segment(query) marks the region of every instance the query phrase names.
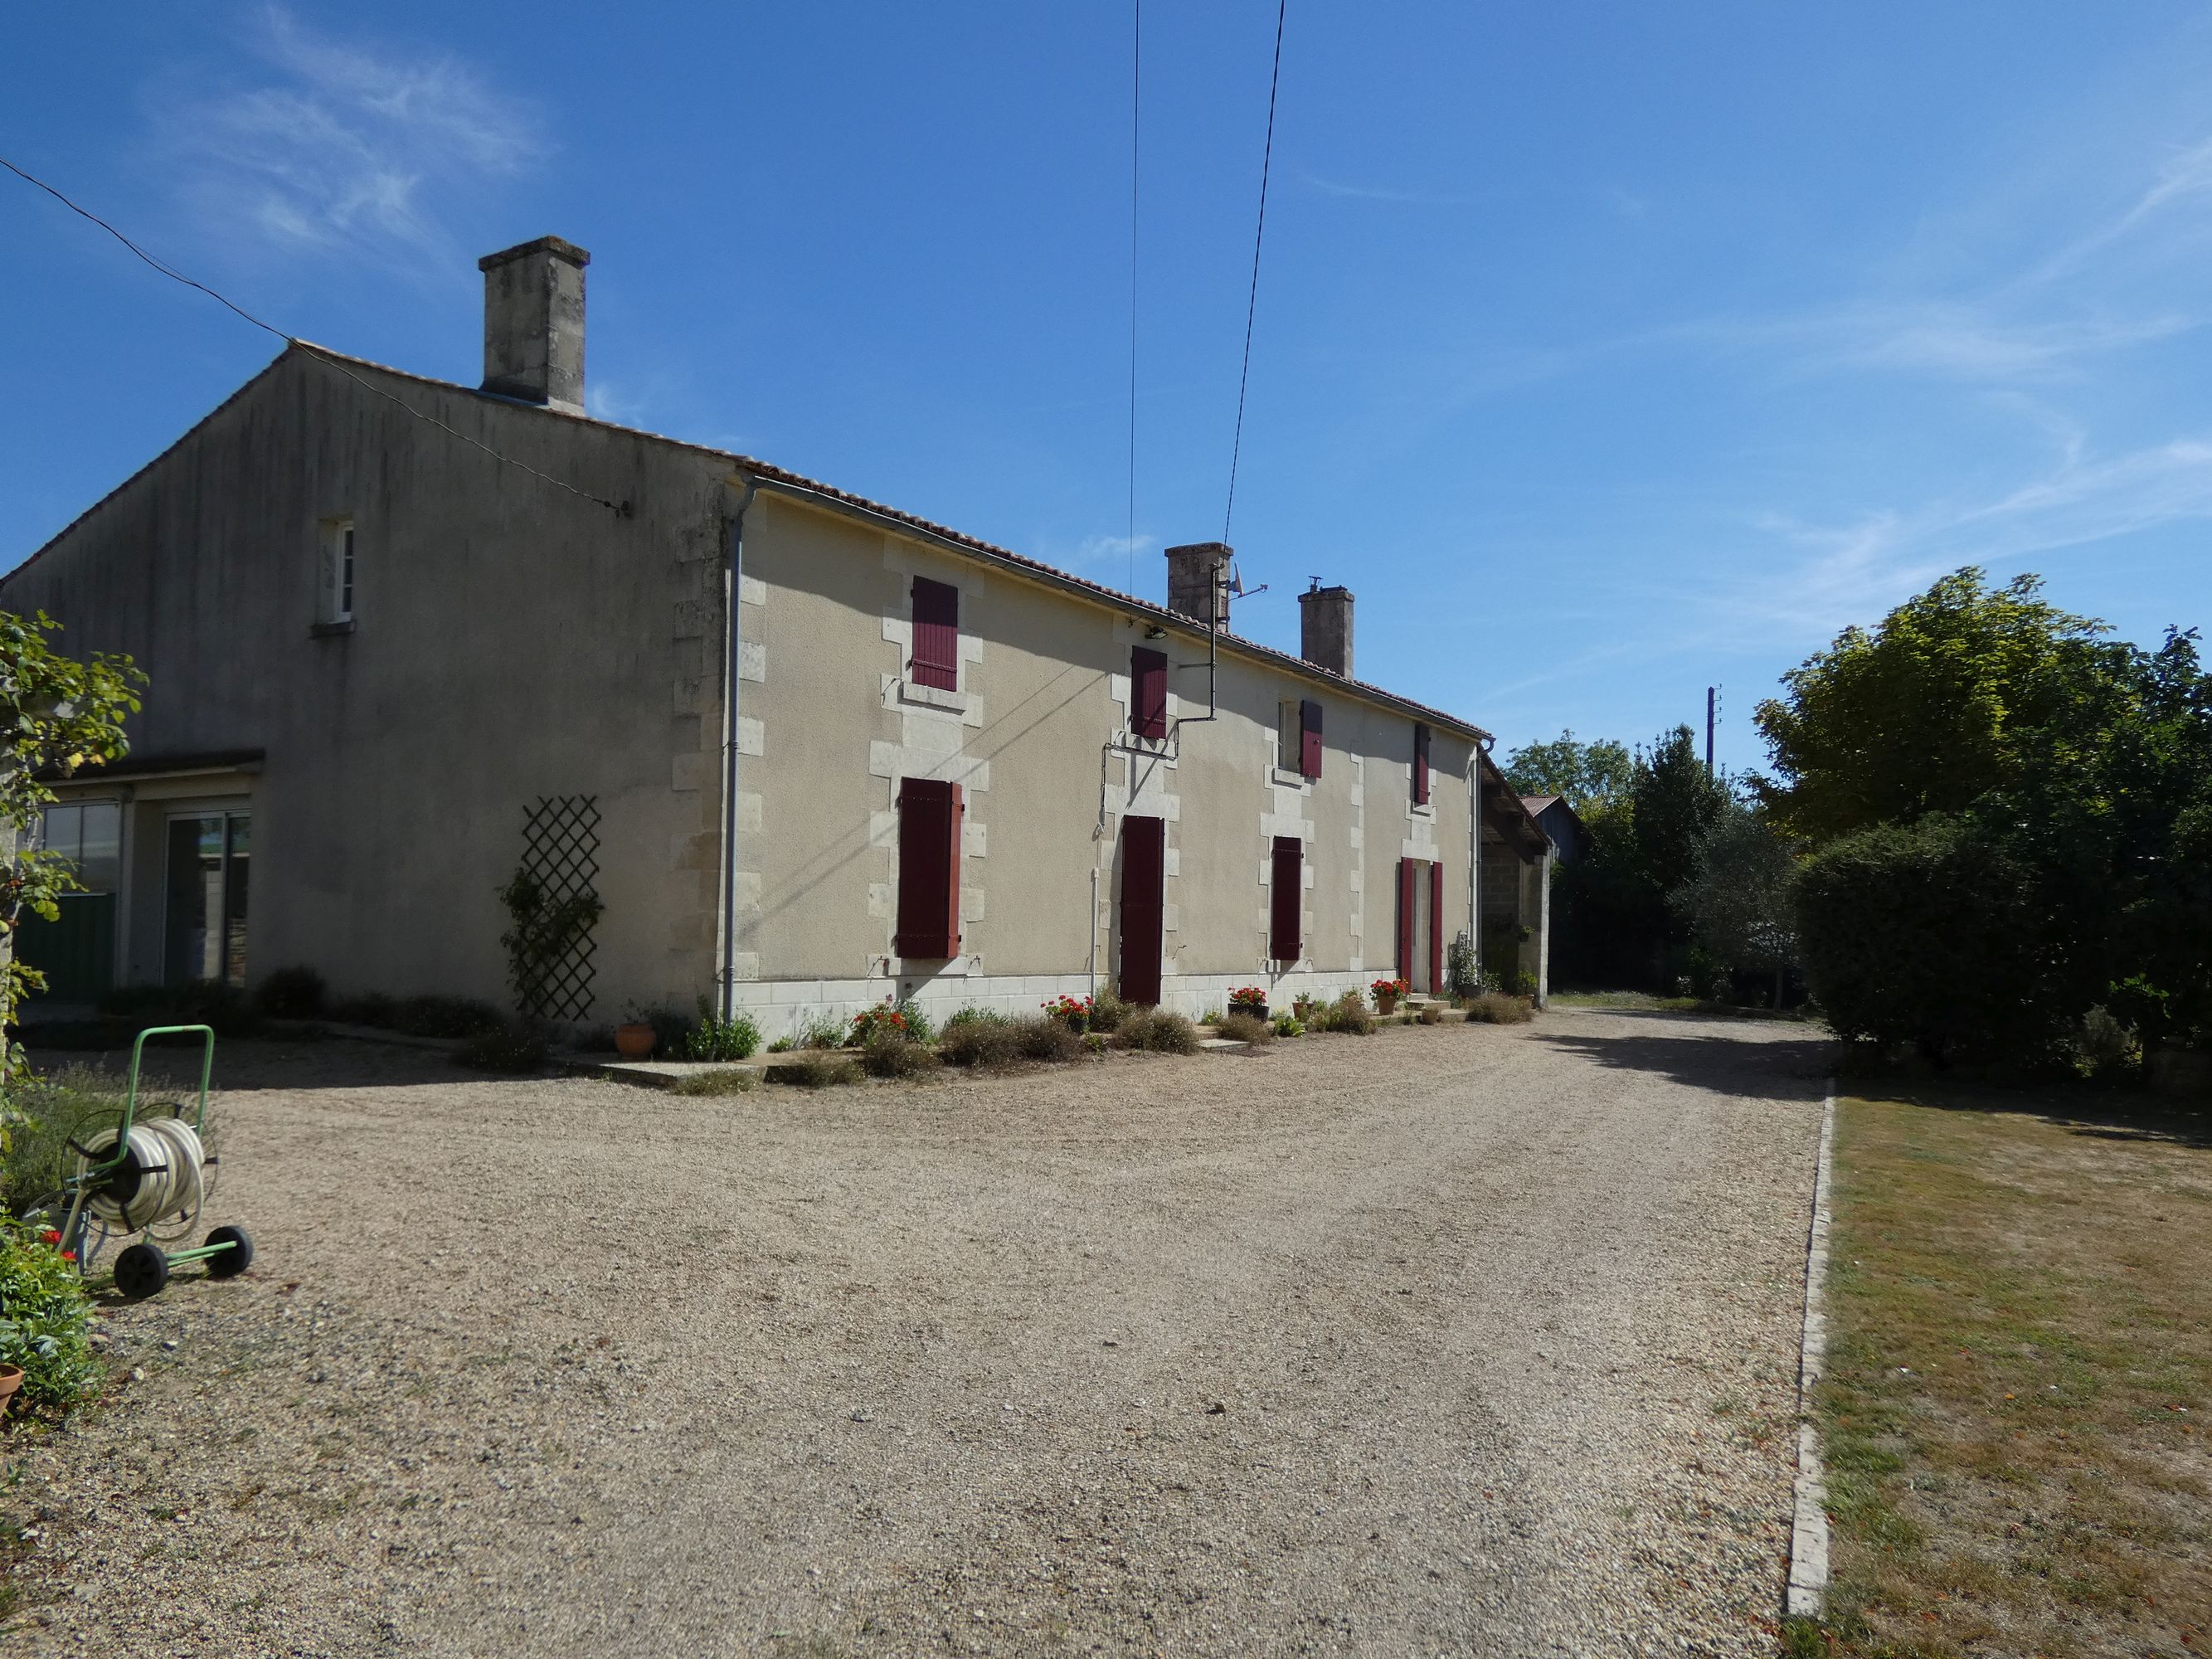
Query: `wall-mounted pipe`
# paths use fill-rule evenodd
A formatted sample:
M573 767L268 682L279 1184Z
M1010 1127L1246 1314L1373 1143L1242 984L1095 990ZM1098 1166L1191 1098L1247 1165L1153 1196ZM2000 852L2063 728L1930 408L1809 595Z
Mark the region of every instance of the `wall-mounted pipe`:
M757 483L748 477L742 483L742 495L729 523L726 586L725 728L723 744L720 883L720 958L718 975L720 1018L727 1022L736 1014L736 881L738 868L738 716L744 527L745 516L757 495ZM740 486L738 476L724 481L732 489Z

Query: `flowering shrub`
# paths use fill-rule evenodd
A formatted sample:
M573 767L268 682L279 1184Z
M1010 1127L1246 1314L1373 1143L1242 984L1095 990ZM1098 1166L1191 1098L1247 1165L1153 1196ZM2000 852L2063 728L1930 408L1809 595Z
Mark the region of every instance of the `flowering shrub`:
M846 1042L846 1046L865 1048L880 1033L900 1040L910 1040L912 1036L908 1014L887 997L880 1005L865 1010L854 1016Z
M1231 989L1228 1000L1231 1011L1255 1010L1266 1007L1269 995L1264 988L1254 986Z
M1093 1010L1092 999L1078 999L1064 994L1045 1001L1040 1005L1048 1017L1062 1021L1074 1030L1080 1030L1088 1027Z
M59 1233L50 1229L37 1233L13 1221L0 1223L0 1363L21 1366L25 1374L20 1396L26 1404L66 1409L94 1389L101 1371L89 1343L90 1303L73 1263L73 1255L58 1249Z

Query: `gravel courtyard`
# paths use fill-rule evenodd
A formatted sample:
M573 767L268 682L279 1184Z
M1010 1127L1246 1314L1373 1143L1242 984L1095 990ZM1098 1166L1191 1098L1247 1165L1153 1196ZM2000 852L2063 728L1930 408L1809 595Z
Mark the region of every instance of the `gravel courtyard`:
M977 1653L1771 1654L1787 1547L1804 1242L1818 1131L1822 1045L1802 1027L1560 1010L1525 1028L1413 1027L1182 1059L1127 1057L1030 1075L691 1100L594 1080L487 1082L420 1053L345 1042L231 1044L217 1055L225 1179L210 1218L252 1230L258 1264L228 1284L185 1271L161 1297L106 1319L120 1380L69 1432L13 1438L0 1516L29 1528L23 1602L0 1648L20 1654L525 1656Z

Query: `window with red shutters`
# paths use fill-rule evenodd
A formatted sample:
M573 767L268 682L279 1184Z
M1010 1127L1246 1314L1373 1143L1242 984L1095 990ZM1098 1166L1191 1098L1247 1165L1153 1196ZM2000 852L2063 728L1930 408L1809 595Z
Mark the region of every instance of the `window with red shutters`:
M1322 711L1319 702L1305 699L1300 704L1300 773L1308 779L1319 779L1322 774Z
M910 665L911 678L916 684L948 690L957 689L958 637L958 590L951 585L916 577L911 588L913 644Z
M1270 956L1279 962L1296 962L1302 956L1303 844L1298 837L1275 837L1272 844Z
M1139 647L1133 648L1131 673L1132 692L1132 726L1135 736L1146 738L1164 738L1167 733L1167 659L1164 653Z
M1415 805L1429 805L1431 799L1430 730L1424 723L1414 726L1414 757L1413 765L1413 800Z
M944 960L960 954L960 866L963 808L961 786L946 781L902 778L899 798L899 869L896 948L900 957L927 960Z

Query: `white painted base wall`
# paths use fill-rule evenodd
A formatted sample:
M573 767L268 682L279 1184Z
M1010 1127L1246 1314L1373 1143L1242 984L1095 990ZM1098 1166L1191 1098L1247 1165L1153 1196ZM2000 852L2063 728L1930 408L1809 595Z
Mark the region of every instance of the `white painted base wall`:
M756 1020L764 1042L795 1034L805 1023L827 1015L847 1020L862 1010L897 998L904 985L914 985L909 1001L938 1024L965 1006L1013 1016L1034 1014L1046 1000L1063 995L1082 1000L1094 989L1087 974L1053 975L967 975L916 981L883 977L744 982L737 987L736 1004ZM1365 994L1376 974L1349 970L1295 970L1279 976L1164 974L1161 1006L1196 1019L1209 1012L1225 1011L1231 989L1262 984L1269 993L1271 1014L1287 1013L1298 994L1328 1001L1351 989ZM1110 981L1102 977L1097 989L1110 990Z

